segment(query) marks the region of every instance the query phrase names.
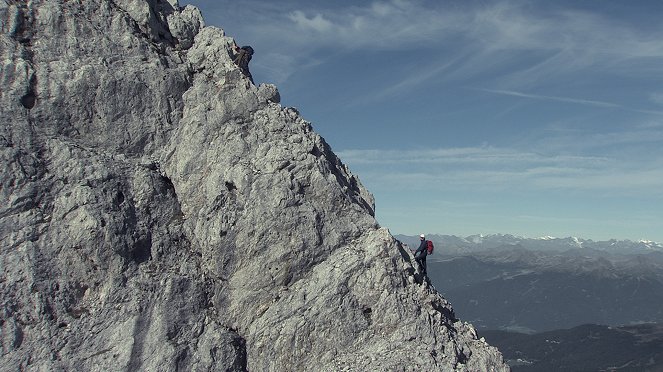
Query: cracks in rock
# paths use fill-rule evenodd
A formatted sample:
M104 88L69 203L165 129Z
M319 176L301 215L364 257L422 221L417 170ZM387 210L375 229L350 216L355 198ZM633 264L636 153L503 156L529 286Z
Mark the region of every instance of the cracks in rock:
M361 207L372 216L374 217L375 215L374 207L368 203L362 195L362 191L356 177L349 172L347 168L337 156L333 152L330 146L321 137L320 140L322 148L315 144L310 152L313 155L318 158L324 157L329 166L329 171L334 175L344 194L351 200Z
M16 26L9 35L24 46L31 46L32 39L33 35L30 31L33 29L34 19L32 11L26 2L20 1L13 1L9 0L7 4L16 6L19 12L16 22ZM32 60L32 51L30 50L25 51L31 55L27 59Z
M151 233L148 232L145 237L139 238L134 244L133 248L131 252L131 259L139 265L148 261L152 259L151 248L152 250L152 238Z
M20 98L20 102L23 107L28 110L33 109L36 103L37 97L37 76L33 73L30 77L26 93Z
M220 192L213 201L207 213L206 213L208 221L212 215L220 215L220 221L221 223L219 233L221 239L233 234L233 231L244 209L241 205L240 197L237 192L237 187L232 181L225 181L224 183L225 189L219 190Z
M90 359L106 353L113 351L113 348L105 348L87 356L86 359Z
M237 189L236 185L232 182L229 181L225 181L225 184L226 188L229 192L233 192L233 191L237 190Z
M37 77L35 73L34 60L34 52L32 49L32 41L34 37L34 23L35 21L32 9L26 3L17 1L9 1L8 4L15 6L18 11L15 21L15 28L10 32L10 36L22 46L21 57L30 68L26 71L29 75L25 93L19 99L20 104L28 111L28 119L31 126L33 124L29 114L29 110L33 109L37 101Z
M237 332L237 336L231 343L232 346L237 353L233 364L235 368L240 371L248 371L248 361L247 354L246 339L241 336Z
M457 321L458 320L455 315L454 311L450 308L446 306L445 306L437 301L432 301L430 305L434 308L433 309L440 313L448 320L453 323Z
M456 365L460 364L462 365L466 364L469 358L468 357L465 353L464 350L462 350L458 353L457 358L458 364Z
M180 219L184 216L181 210L181 203L174 184L171 178L160 169L160 165L157 163L155 163L159 174L159 178L162 184L159 192L163 195L165 195L173 199L176 206L173 217L171 221L175 219Z
M367 322L369 326L372 324L372 310L371 308L366 306L362 306L362 313Z
M108 3L115 9L122 13L131 24L133 28L134 34L139 36L147 40L157 53L161 55L165 55L168 47L175 48L176 44L175 39L170 32L167 22L161 17L159 12L163 12L164 18L176 11L171 5L160 0L156 0L160 4L159 11L155 11L154 7L149 5L150 16L155 18L168 34L165 34L157 30L153 30L157 32L156 38L152 35L141 25L123 8L113 0L108 0Z
M127 370L134 371L138 371L142 369L143 358L143 354L145 350L145 345L148 338L147 334L150 328L152 316L154 309L151 306L147 312L142 312L139 314L134 327L133 336L133 343L131 348L131 352L127 368Z

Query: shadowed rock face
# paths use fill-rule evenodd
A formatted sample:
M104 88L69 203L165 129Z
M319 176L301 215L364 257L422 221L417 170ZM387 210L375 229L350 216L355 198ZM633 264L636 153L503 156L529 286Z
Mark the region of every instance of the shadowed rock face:
M295 109L281 107L275 86L251 84L230 59L230 39L219 28L205 27L199 11L190 5L181 9L175 0L0 1L0 6L2 64L0 72L0 172L1 308L2 370L96 371L175 370L507 370L498 351L477 338L473 327L456 319L448 302L418 276L407 252L374 220L374 199Z

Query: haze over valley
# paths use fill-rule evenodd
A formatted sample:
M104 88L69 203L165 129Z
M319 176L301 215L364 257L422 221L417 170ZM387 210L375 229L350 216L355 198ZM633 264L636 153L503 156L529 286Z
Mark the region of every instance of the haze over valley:
M599 370L622 366L621 371L655 371L663 367L663 331L663 244L651 241L595 241L578 238L527 238L501 234L462 237L430 234L426 237L435 243L435 253L428 257L428 274L437 289L470 321L479 329L479 333L498 346L510 363L514 371ZM396 236L412 248L418 244L418 236Z

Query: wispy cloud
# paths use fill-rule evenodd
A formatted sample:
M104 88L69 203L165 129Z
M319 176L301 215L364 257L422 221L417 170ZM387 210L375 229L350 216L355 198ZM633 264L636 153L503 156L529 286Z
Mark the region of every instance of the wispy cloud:
M305 31L312 31L318 33L324 33L328 32L333 31L335 27L332 22L326 19L318 12L314 17L308 18L301 10L296 10L288 15L288 18L293 21L296 27Z
M651 93L649 96L650 101L659 105L663 105L663 93L659 92L654 92L656 93Z
M655 115L663 115L663 111L637 109L628 107L620 104L609 102L593 100L568 97L551 96L527 93L509 90L489 89L482 88L477 90L489 93L532 99L548 101L553 101L597 107L612 108L634 112Z
M533 99L554 101L571 103L585 105L610 108L623 108L623 106L614 103L599 101L583 99L564 97L551 96L532 94L514 91L506 90L480 89L480 91L497 94L504 95Z
M289 11L285 16L291 23L282 24L282 30L289 34L288 42L304 45L313 45L317 48L339 48L346 49L365 48L375 50L389 49L394 50L409 50L425 41L434 41L436 37L442 36L446 33L462 29L463 20L471 15L454 12L445 12L441 8L428 6L422 2L394 0L390 1L378 1L366 6L360 6L325 8L316 8L307 4L306 8Z
M478 148L456 148L400 151L394 150L347 150L339 152L339 156L353 168L360 168L363 179L367 177L375 184L388 185L400 189L413 187L412 180L417 180L416 188L437 188L442 189L470 187L481 189L499 190L510 189L528 190L559 189L625 193L644 193L660 195L663 191L663 159L654 159L646 164L640 164L615 158L577 155L549 155L511 149L488 147Z
M322 8L310 3L299 9L286 9L281 16L272 17L271 22L261 22L253 26L258 31L279 29L278 33L261 34L267 37L283 37L280 43L292 43L317 48L355 48L411 50L415 45L419 48L435 47L452 39L460 38L467 46L482 50L498 51L507 50L549 50L573 52L573 56L560 54L560 58L570 58L563 67L592 64L600 61L607 62L606 56L612 56L608 63L619 63L622 59L663 57L663 46L660 42L663 29L642 33L635 31L627 25L596 14L581 11L561 10L544 13L534 13L521 2L502 1L482 6L451 6L447 3L393 0L389 1L376 1L366 6L332 7Z
M225 0L224 12L240 15L252 21L240 25L245 39L260 46L260 52L270 56L281 55L279 71L272 71L282 79L308 64L310 59L322 59L341 53L366 53L385 50L424 54L427 61L445 66L450 60L448 52L464 56L463 63L438 69L423 67L427 72L410 71L395 79L393 91L401 91L425 83L436 75L451 78L465 78L496 70L502 72L496 79L500 89L521 91L544 80L582 71L610 71L617 74L637 74L642 71L663 73L663 26L651 27L645 32L628 23L597 12L592 13L562 6L549 6L544 10L521 1L471 2L380 0L352 5L321 2L290 1L276 3L248 0L238 5ZM641 62L641 68L632 69L633 61Z
M557 163L594 164L606 161L610 158L589 156L575 156L561 155L547 156L540 154L493 147L467 147L463 148L448 148L417 150L345 150L340 152L341 157L355 164L369 164L373 165L382 164L445 164L466 165L472 163L489 167L499 164L503 166L508 164L512 167L524 164L550 164Z
M646 118L640 123L627 121L611 128L598 126L583 127L575 123L556 123L549 126L520 145L538 149L547 153L598 153L632 162L638 167L648 164L653 164L659 159L663 159L663 154L660 150L660 143L663 143L663 122Z
M440 61L428 62L422 61L422 67L398 77L392 82L382 89L370 96L362 97L354 101L353 105L360 105L369 102L377 102L387 98L397 96L412 90L421 85L431 81L435 77L445 73L445 72L454 70L459 62L463 59L463 55Z

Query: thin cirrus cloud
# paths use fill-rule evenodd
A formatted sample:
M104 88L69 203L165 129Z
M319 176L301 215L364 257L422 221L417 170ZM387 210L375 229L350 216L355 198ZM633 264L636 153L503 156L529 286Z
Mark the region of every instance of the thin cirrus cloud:
M289 36L289 42L302 45L315 45L314 49L330 48L355 49L360 47L375 50L389 49L394 50L411 49L425 41L433 41L440 36L448 38L451 32L462 31L462 24L466 22L467 14L446 12L438 8L428 8L421 2L389 1L387 2L375 2L368 6L354 6L342 8L326 9L307 8L290 11L286 16L289 23L279 25ZM275 25L268 25L271 29Z
M335 25L330 21L326 19L319 13L312 17L313 18L308 18L301 10L297 10L291 13L290 13L288 17L296 26L298 28L309 31L313 31L319 33L326 33L332 31L336 29Z
M316 49L331 48L351 49L355 48L409 50L416 48L433 48L460 37L465 45L483 51L522 50L549 50L573 52L561 57L572 58L572 65L590 65L599 61L607 62L605 56L612 56L609 63L618 63L626 59L641 58L663 58L663 45L659 42L663 33L663 29L646 33L639 33L622 24L601 16L585 12L568 10L539 14L528 11L522 2L504 1L478 7L451 7L447 2L401 1L376 1L370 5L317 9L312 5L289 11L282 16L274 18L273 22L256 25L258 29L279 29L280 33L260 34L277 37L288 35L282 42L308 46Z
M623 106L618 104L607 102L592 100L564 97L550 96L534 94L525 93L516 91L505 90L485 89L478 89L484 92L511 96L541 100L545 100L563 102L579 104L599 107L614 108L624 108Z
M650 101L659 105L663 105L663 93L657 92L653 93L650 93L649 98Z
M569 103L590 106L608 108L614 108L633 112L657 115L663 115L663 111L637 109L628 107L623 105L610 102L569 97L565 97L542 95L521 92L509 90L489 89L477 89L480 91L496 94L532 99L548 101L553 101Z
M382 185L388 185L391 191L413 190L426 191L439 194L451 190L461 190L465 193L478 193L482 190L496 192L531 192L535 190L540 193L546 190L581 192L587 192L592 194L635 195L642 197L644 195L663 196L663 171L657 169L643 170L627 168L617 169L608 168L589 170L567 165L567 167L544 167L515 170L499 169L495 170L458 168L446 169L435 168L422 172L403 171L385 172L362 171L362 181L370 185L372 189L380 189Z
M235 21L243 39L258 46L260 54L253 64L266 75L266 79L280 84L288 80L294 72L324 63L333 56L345 53L369 53L373 51L425 52L425 65L418 69L410 69L386 83L392 88L381 96L410 91L437 78L452 79L465 79L501 69L492 86L504 90L523 90L554 78L562 78L574 73L586 71L601 71L630 76L644 73L663 73L663 26L655 26L643 32L621 19L615 19L603 14L552 6L544 11L523 1L469 2L405 0L375 1L354 5L320 2L287 1L277 3L251 0L237 4L230 2L224 6L232 17L243 17L245 21ZM523 56L530 58L525 66L521 64ZM463 57L461 63L455 63L458 55ZM638 69L631 68L635 60L639 65ZM217 2L198 0L217 6ZM436 64L446 67L435 69Z
M643 193L659 195L663 192L663 168L651 166L643 167L634 162L629 162L610 157L563 155L546 155L538 153L488 147L397 151L393 150L347 150L339 152L339 157L361 169L360 173L369 183L407 189L413 187L412 180L418 180L416 187L440 189L471 186L480 189L485 188L497 190L508 188L525 190L560 189L628 193Z
M309 59L324 60L334 54L388 50L397 51L424 51L429 59L447 61L444 57L449 53L466 55L466 59L452 71L445 69L437 72L446 76L456 73L461 79L496 67L495 62L509 66L518 53L536 56L525 66L514 67L504 76L502 88L524 87L535 83L543 77L558 76L591 68L625 74L649 73L663 70L663 42L663 26L654 26L643 32L622 19L615 19L601 13L554 6L544 10L522 1L470 2L403 0L377 1L353 5L318 2L288 1L277 3L251 0L237 4L228 1L225 12L246 20L237 22L237 30L251 43L259 45L261 54L273 56L281 55L285 58L275 58L278 69L271 71L278 74L274 79L287 79L293 71L310 64ZM221 7L217 2L198 0L213 7ZM640 64L638 69L631 68L634 60ZM403 77L404 82L417 81Z
M467 147L465 148L452 148L417 150L380 150L376 149L362 150L346 150L338 152L341 158L354 164L371 165L387 164L392 165L399 164L403 165L412 164L475 164L490 167L500 166L509 167L536 164L568 163L592 165L606 162L610 159L605 157L587 156L557 155L547 156L540 154L493 147Z

